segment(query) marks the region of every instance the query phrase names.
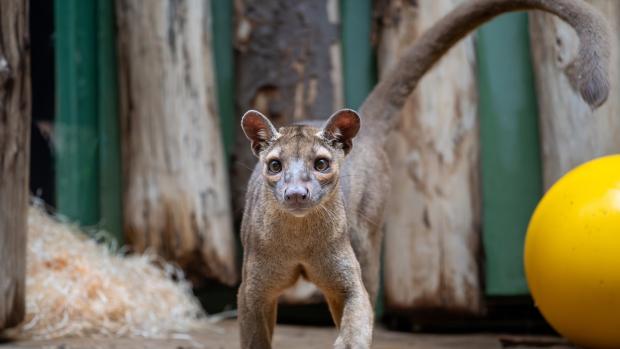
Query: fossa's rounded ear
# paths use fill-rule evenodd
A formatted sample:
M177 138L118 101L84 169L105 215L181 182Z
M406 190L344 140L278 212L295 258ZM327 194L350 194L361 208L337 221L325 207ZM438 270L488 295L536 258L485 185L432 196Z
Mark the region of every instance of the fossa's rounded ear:
M258 157L260 153L267 147L272 140L276 138L277 132L272 123L261 113L255 110L249 110L242 116L241 125L246 136L251 143L251 147L254 155Z
M323 137L329 141L334 147L341 148L347 155L352 147L352 140L357 134L360 128L360 117L354 110L348 109L343 109L334 113L326 122L321 132Z

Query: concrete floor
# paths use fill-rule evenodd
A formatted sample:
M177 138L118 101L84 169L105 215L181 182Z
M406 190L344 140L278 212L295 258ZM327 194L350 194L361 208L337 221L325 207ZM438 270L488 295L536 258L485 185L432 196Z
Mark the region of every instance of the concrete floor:
M212 329L173 339L158 340L148 339L103 339L98 340L83 338L75 338L39 341L33 340L10 342L0 344L0 349L11 348L86 349L118 349L122 348L131 349L177 349L212 348L216 349L239 348L238 330L236 322L232 320L227 320L214 325ZM414 334L389 331L379 327L375 329L373 348L378 349L399 349L403 348L424 349L493 349L509 347L514 348L571 348L561 339L553 337L526 337L504 336L496 334L470 334L448 335ZM284 325L278 325L275 331L274 348L299 348L314 349L331 347L336 335L336 329L327 327L308 327Z

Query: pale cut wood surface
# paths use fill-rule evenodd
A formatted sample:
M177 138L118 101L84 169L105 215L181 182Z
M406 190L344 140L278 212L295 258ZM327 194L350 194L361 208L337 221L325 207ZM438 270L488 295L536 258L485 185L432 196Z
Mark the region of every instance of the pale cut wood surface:
M0 329L16 325L23 319L25 310L25 270L27 208L29 197L28 185L30 146L31 98L30 79L30 56L28 38L28 2L19 0L0 1Z
M532 12L529 17L533 60L536 77L541 136L544 185L547 189L566 172L584 162L600 156L620 152L620 92L618 88L620 80L620 61L616 50L612 65L610 80L612 85L608 100L603 106L594 111L582 100L578 92L572 88L565 72L566 67L575 58L578 48L579 40L574 30L568 25L556 17L539 12ZM602 12L611 25L613 42L616 47L620 42L620 1L612 0L590 0L589 2Z
M389 151L392 167L392 190L386 211L384 269L386 307L396 309L439 309L458 312L477 313L481 310L481 293L478 256L480 245L478 146L477 93L475 78L475 60L473 39L469 37L452 49L422 81L404 107L398 126L390 138ZM382 24L378 53L380 74L396 63L398 57L419 35L460 2L452 0L424 1L385 0L380 9Z
M216 104L211 46L210 2L200 0L162 1L122 0L117 2L119 52L122 141L124 173L124 227L128 242L137 250L152 249L166 258L177 262L194 276L206 275L231 285L237 281L234 239L226 169Z

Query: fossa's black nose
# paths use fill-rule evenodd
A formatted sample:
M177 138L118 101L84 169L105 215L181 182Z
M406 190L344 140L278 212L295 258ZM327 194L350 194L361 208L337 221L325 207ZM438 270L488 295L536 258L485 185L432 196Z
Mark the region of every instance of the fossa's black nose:
M292 187L285 190L285 194L284 197L286 202L293 203L301 203L307 201L309 198L309 191L307 188L300 186L296 186Z

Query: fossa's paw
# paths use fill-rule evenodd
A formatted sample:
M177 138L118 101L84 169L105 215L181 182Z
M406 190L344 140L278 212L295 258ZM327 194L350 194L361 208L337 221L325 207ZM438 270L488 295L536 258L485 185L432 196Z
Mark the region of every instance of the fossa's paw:
M359 335L357 336L342 336L338 336L334 344L334 349L370 349L370 341L363 335Z

